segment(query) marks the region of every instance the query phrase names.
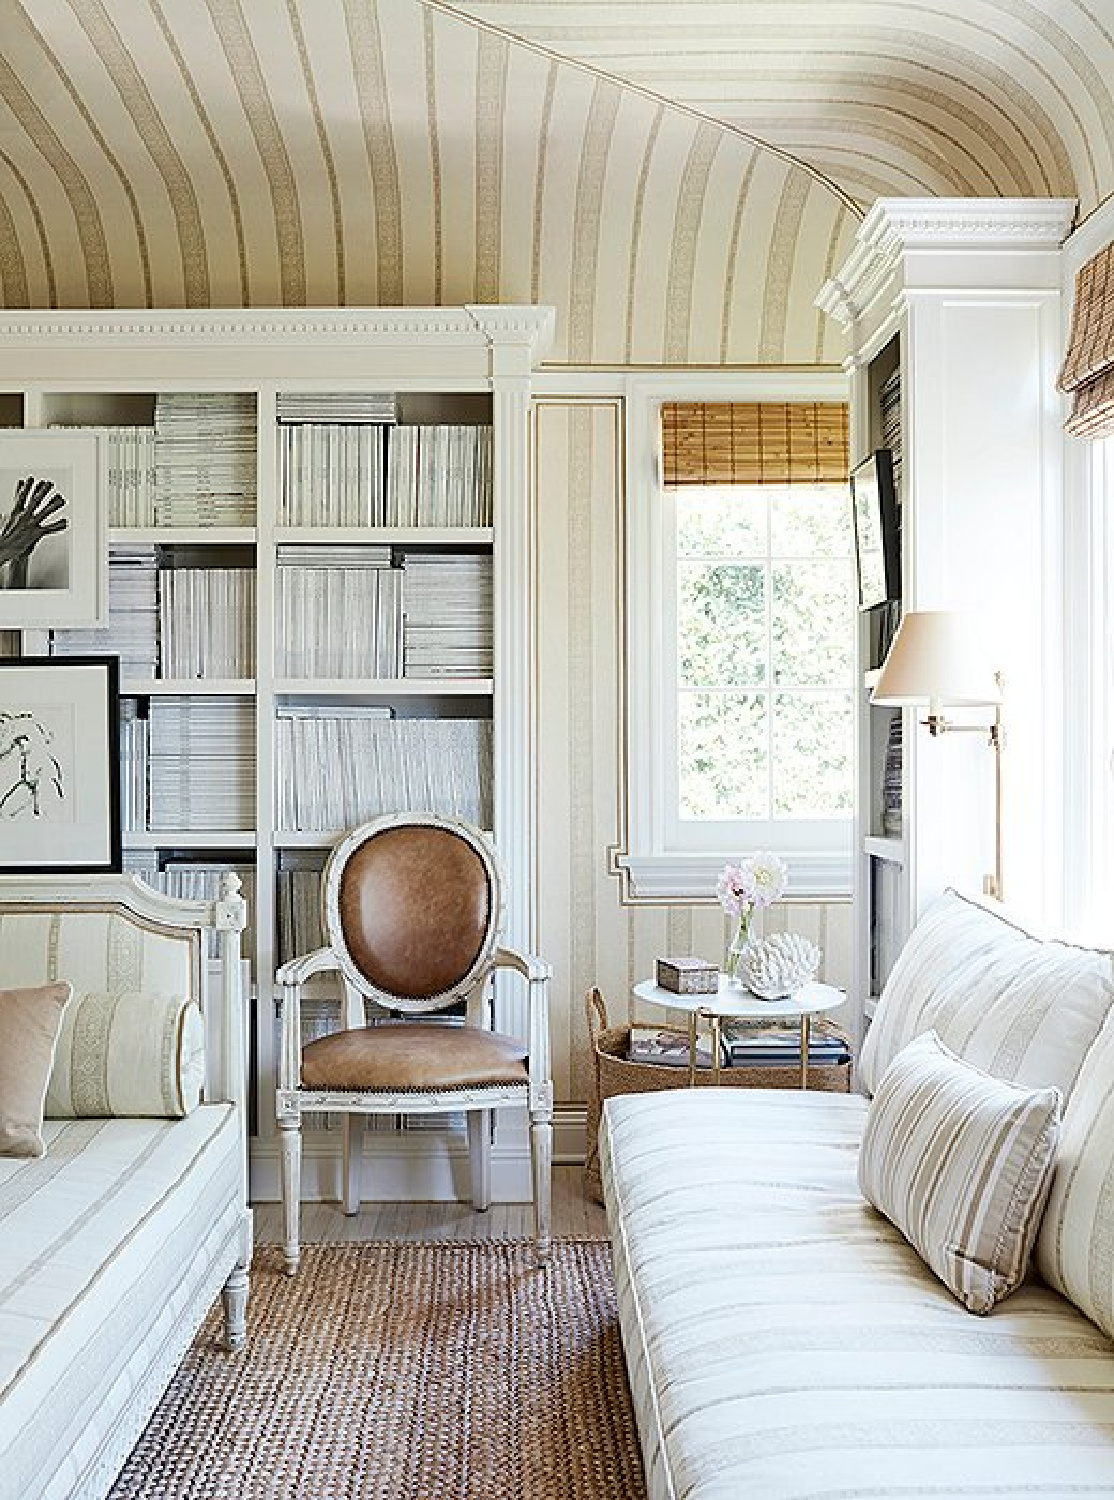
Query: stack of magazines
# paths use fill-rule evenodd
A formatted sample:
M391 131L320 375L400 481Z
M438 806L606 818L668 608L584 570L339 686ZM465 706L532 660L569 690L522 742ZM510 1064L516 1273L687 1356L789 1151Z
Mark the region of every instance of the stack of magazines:
M796 1028L772 1026L764 1022L724 1021L721 1027L721 1068L743 1068L798 1067L800 1062L800 1033ZM687 1069L690 1064L689 1040L686 1033L664 1028L637 1025L631 1027L628 1055L630 1061ZM827 1067L849 1064L851 1057L848 1039L835 1028L822 1023L811 1028L808 1050L809 1067ZM712 1066L711 1034L702 1030L697 1036L696 1067L705 1070Z

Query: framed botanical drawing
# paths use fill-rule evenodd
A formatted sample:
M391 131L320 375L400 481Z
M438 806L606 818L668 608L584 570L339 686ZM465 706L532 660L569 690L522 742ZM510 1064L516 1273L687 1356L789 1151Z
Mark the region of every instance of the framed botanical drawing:
M107 545L103 440L98 434L86 431L4 429L0 431L0 629L86 628L107 622Z
M116 657L0 659L0 870L26 873L119 871L122 865L119 805L118 662Z

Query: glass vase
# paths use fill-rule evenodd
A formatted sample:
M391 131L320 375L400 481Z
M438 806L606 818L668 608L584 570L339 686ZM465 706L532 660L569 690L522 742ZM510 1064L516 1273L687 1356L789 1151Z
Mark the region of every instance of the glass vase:
M730 984L740 986L742 982L740 970L743 957L751 942L750 930L753 913L748 909L740 914L730 942L727 947L723 968L724 976Z

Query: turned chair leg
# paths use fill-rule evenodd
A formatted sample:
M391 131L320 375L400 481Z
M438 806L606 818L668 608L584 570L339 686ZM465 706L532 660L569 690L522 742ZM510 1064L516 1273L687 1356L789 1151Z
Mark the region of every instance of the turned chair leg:
M549 1258L551 1245L551 1199L552 1131L551 1115L547 1112L532 1116L531 1129L531 1153L533 1173L536 1243L536 1256L539 1266L546 1264Z
M283 1207L283 1251L286 1273L291 1276L296 1273L300 1259L300 1189L302 1142L299 1115L279 1118L281 1150L280 1166Z
M249 1289L249 1270L252 1256L253 1240L253 1215L249 1210L244 1213L241 1229L240 1254L232 1273L222 1289L225 1341L228 1350L234 1352L243 1348L246 1340L246 1324Z
M343 1203L345 1216L354 1216L359 1212L362 1192L362 1164L364 1120L362 1115L346 1113L343 1118Z
M475 1110L467 1112L467 1122L469 1149L472 1204L476 1211L487 1211L491 1201L491 1130L492 1110Z

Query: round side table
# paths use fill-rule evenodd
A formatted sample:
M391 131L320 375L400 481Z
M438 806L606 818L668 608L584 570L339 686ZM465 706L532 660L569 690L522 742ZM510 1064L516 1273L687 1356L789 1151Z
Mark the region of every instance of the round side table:
M634 985L633 994L650 1005L684 1011L688 1013L689 1084L695 1086L697 1025L700 1018L708 1020L711 1026L713 1083L719 1084L721 1068L721 1022L726 1019L760 1020L800 1025L801 1089L807 1088L809 1043L812 1017L830 1012L845 1003L846 994L836 987L816 982L807 983L791 996L769 1001L727 980L721 974L717 994L680 995L646 979Z

